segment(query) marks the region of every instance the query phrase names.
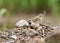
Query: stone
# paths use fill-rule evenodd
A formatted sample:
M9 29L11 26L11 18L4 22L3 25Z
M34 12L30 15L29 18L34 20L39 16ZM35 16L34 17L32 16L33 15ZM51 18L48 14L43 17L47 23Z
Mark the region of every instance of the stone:
M37 37L31 38L29 40L24 43L45 43L45 39L43 38L38 38L41 36Z
M17 36L16 35L12 35L9 37L16 40L17 38Z
M39 26L37 30L39 32L42 28L42 26Z
M25 26L29 26L28 22L25 20L21 20L16 23L16 27L23 27L25 24Z
M38 32L32 29L28 29L30 30L26 31L26 35L29 36L34 36L38 34Z
M33 39L34 43L45 43L45 39L44 38L34 37Z
M12 39L8 39L7 41L6 39L6 43L14 43L14 40Z

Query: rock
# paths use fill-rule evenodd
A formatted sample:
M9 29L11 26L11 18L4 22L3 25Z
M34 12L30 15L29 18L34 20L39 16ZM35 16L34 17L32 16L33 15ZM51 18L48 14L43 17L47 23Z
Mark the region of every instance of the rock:
M25 41L27 41L32 37L25 37Z
M33 39L34 43L45 43L45 39L44 38L34 37Z
M33 38L28 39L30 40L25 41L25 43L32 43L33 39Z
M39 26L37 30L39 32L42 28L42 26Z
M17 38L16 32L15 34L13 30L11 33L11 34L8 35L8 39L9 38L16 40Z
M8 39L7 41L6 39L6 43L14 43L14 40L12 39Z
M4 34L5 32L8 36L12 34L14 32L11 30L7 30L9 29L5 30Z
M22 33L27 33L25 32L29 30L26 29L23 29Z
M24 43L45 43L45 39L43 38L38 38L41 36L37 37L31 38L29 40Z
M24 42L19 39L18 39L13 42L15 43L22 43Z
M5 43L6 41L6 39L0 38L0 43Z
M25 20L21 20L16 23L16 27L18 27L29 26L28 22Z
M20 35L18 38L22 41L26 40L24 39L24 35Z
M41 22L38 21L36 22L35 23L35 27L39 27L40 26L39 23Z
M26 31L26 35L29 36L34 36L38 34L38 32L32 29L28 29L30 30Z
M17 39L17 36L16 35L12 35L9 37L15 40Z
M13 28L14 33L17 35L22 34L23 29L19 28L15 28L14 30Z
M0 38L7 40L8 38L8 34L4 32L0 34Z

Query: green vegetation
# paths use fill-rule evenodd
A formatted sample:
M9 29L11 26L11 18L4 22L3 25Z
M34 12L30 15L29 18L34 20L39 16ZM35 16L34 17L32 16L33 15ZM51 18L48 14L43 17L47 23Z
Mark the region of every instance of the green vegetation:
M60 5L60 1L58 0L0 0L0 10L2 8L6 8L10 11L13 12L11 11L16 12L23 12L24 11L29 12L27 11L32 12L36 12L42 10L46 10L48 6L51 7L52 5L52 12L57 12L57 10Z
M6 8L10 11L13 12L11 11L16 12L24 12L22 11L31 12L35 12L39 10L39 12L41 8L44 9L47 3L47 0L0 0L0 10L2 8Z
M56 16L54 17L59 16L59 12L60 2L59 0L0 0L0 10L2 8L6 8L7 9L11 12L17 12L15 13L20 12L36 12L36 13L41 11L48 10L50 8L52 12L52 16ZM47 8L48 8L48 9L47 10ZM58 14L57 15L57 13L58 13Z
M52 13L52 16L57 17L59 16L59 6L58 2L60 2L60 1L56 0L49 0L49 1L48 5L52 7L52 11L51 9Z

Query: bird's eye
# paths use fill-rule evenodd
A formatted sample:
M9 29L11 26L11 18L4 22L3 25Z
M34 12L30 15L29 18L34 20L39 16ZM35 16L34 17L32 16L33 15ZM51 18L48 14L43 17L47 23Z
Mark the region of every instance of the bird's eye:
M31 22L28 23L31 24Z
M31 20L29 20L28 23L31 24Z

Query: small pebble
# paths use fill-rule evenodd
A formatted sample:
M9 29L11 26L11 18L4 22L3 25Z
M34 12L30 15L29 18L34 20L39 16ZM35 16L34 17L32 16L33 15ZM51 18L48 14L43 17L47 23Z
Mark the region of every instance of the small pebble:
M38 34L38 32L32 29L28 29L30 30L26 31L26 35L29 36L36 36L34 35Z
M17 39L17 36L16 35L12 35L9 37L15 40Z

